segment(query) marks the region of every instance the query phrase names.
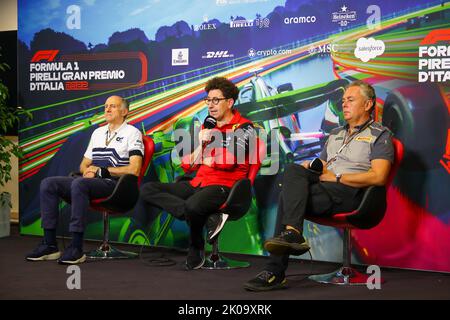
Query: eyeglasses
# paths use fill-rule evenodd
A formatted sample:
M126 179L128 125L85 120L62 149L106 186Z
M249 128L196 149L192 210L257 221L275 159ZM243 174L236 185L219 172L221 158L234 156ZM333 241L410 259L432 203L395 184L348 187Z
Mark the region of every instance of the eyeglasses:
M218 103L222 100L228 100L228 98L220 98L214 97L212 98L205 98L204 101L208 106L212 101L213 106L214 105L218 105Z

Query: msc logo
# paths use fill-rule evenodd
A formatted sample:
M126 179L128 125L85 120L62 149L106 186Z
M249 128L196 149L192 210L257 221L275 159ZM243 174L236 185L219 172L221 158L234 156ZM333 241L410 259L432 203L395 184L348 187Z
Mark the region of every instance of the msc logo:
M203 59L222 58L230 58L234 57L234 54L229 54L228 51L209 51L205 54L207 55L202 56Z
M308 49L309 53L312 54L327 54L334 53L338 52L338 45L336 44L323 44L325 45L317 46L311 45Z
M36 52L31 60L31 62L38 62L42 60L46 60L50 62L52 62L55 58L59 51L60 50L40 50Z

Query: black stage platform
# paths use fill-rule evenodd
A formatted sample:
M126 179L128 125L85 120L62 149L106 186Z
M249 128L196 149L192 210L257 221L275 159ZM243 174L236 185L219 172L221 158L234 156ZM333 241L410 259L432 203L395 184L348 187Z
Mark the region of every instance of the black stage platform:
M87 299L166 300L298 300L336 299L341 300L356 299L375 300L410 299L450 299L450 275L440 273L382 268L382 276L388 281L382 285L380 290L369 290L366 286L348 287L320 284L311 281L305 278L305 274L330 272L337 268L337 264L314 262L293 259L288 270L288 289L259 293L247 292L241 285L261 271L268 257L234 255L229 256L251 262L250 268L221 271L204 270L184 271L183 264L186 253L181 250L176 250L161 248L151 248L174 260L177 264L166 267L151 267L145 264L140 259L117 261L89 261L80 265L81 271L81 289L69 290L65 284L70 274L66 273L68 266L58 265L55 261L39 262L26 262L23 256L39 243L40 238L28 236L20 236L15 225L10 237L0 239L0 299ZM86 242L84 250L89 250L98 246L97 242ZM127 246L118 247L139 252L140 247ZM60 248L63 242L59 239Z

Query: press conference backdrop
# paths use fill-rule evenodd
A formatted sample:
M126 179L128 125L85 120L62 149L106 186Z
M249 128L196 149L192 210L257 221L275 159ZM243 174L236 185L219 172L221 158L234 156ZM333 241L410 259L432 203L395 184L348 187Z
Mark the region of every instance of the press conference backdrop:
M154 159L143 181L171 182L182 173L175 148L174 129L183 129L194 132L207 115L203 89L205 81L214 76L225 76L241 87L240 95L235 107L270 136L267 157L255 183L255 193L250 211L242 219L227 224L221 237L222 251L263 255L262 241L273 235L280 181L286 164L314 158L318 155L330 130L344 123L340 101L344 86L354 79L363 79L375 86L377 98L375 117L389 127L405 146L404 160L388 192L388 208L384 219L376 228L366 231L355 230L352 237L355 261L365 264L450 272L450 172L449 85L450 3L443 1L406 0L401 1L363 0L334 1L330 0L165 0L144 2L135 0L32 1L18 0L19 104L34 114L32 119L21 123L19 131L20 143L26 153L20 164L20 221L22 234L40 234L39 185L43 177L66 174L78 168L93 129L105 124L102 105L109 95L117 94L127 98L131 103L128 121L154 139L156 146ZM125 215L111 217L111 240L186 248L188 244L188 230L185 222L174 219L165 212L137 208ZM306 222L303 230L311 245L314 260L341 261L342 235L339 230ZM87 217L86 238L100 239L102 232L101 215L91 211ZM68 235L69 207L61 201L59 234Z

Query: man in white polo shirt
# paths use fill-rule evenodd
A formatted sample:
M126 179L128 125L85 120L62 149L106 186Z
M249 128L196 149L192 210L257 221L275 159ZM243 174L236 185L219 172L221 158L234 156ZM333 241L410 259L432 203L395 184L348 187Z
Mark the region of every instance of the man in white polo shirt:
M76 177L57 176L44 179L41 183L40 190L40 197L42 226L44 230L44 238L41 244L25 257L27 261L57 260L61 264L75 264L84 262L87 258L83 253L83 235L85 227L85 215L88 209L90 200L109 196L113 191L119 177L125 174L139 175L142 163L144 152L141 132L133 126L126 123L125 119L129 111L129 103L120 96L111 96L105 102L105 119L108 125L97 128L93 133L83 159L80 165L80 176ZM62 255L57 246L56 237L56 230L58 219L58 206L60 198L71 200L71 216L69 230L72 234L72 241Z

